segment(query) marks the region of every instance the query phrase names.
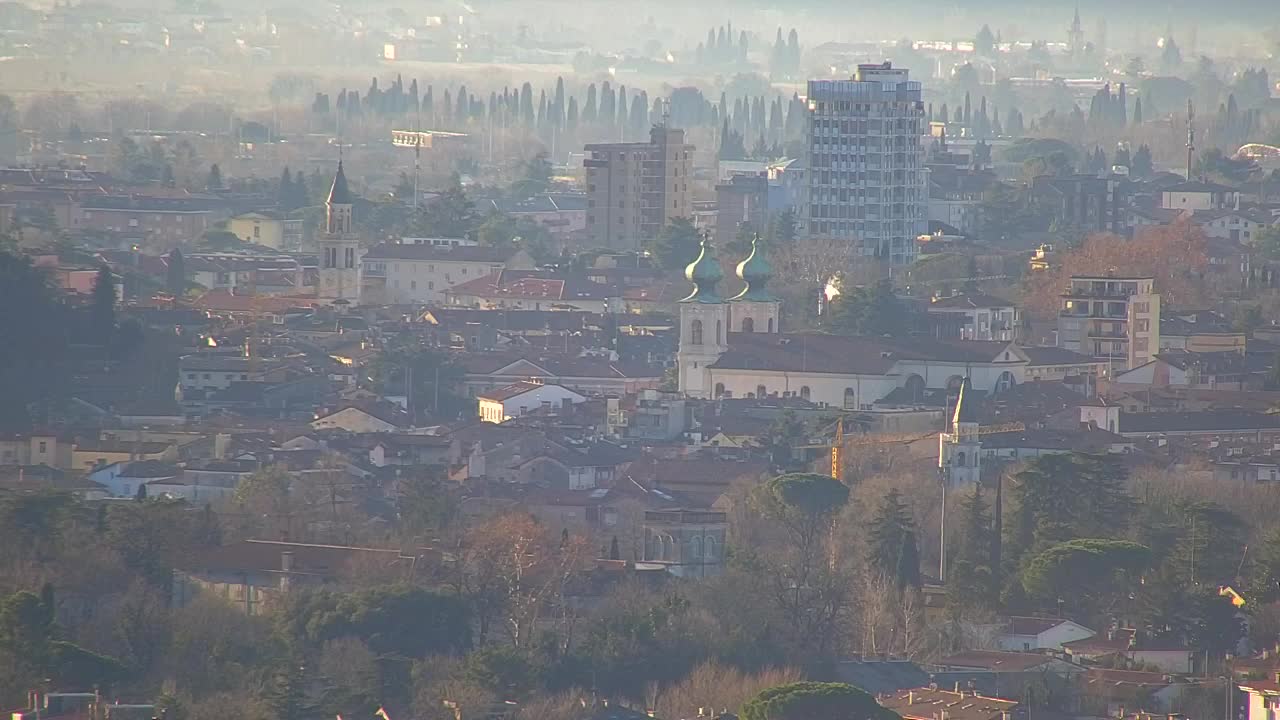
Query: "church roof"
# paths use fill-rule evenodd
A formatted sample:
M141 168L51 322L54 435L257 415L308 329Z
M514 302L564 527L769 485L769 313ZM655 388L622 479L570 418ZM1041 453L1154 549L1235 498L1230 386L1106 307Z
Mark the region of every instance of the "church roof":
M971 387L970 380L967 376L961 384L960 390L957 398L952 421L953 427L957 426L962 423L979 423L978 409L974 403L970 401L968 397L971 393Z
M765 258L759 247L759 235L752 238L752 248L748 257L738 264L736 270L737 276L745 282L746 286L743 291L732 299L738 301L754 301L767 302L776 300L766 288L767 283L772 276L772 268Z
M348 205L353 204L353 197L350 192L341 159L338 164L337 169L328 198L328 204L337 204Z
M680 302L715 303L722 302L716 286L723 277L723 272L718 262L711 253L711 247L704 237L701 243L701 250L698 258L688 265L685 272L685 276L694 286L692 292Z

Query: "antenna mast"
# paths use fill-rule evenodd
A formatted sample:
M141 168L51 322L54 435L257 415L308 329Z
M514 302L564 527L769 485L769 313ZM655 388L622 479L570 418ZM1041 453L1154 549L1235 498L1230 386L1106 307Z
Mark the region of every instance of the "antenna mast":
M1187 100L1187 139L1186 148L1187 152L1186 171L1186 177L1188 182L1192 181L1193 161L1193 156L1195 145L1194 120L1194 111L1191 99Z

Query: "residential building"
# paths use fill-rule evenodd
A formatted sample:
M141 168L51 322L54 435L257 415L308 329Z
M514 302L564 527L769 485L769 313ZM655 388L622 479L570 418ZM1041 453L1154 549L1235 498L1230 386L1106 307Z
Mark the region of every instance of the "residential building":
M621 289L618 285L595 282L583 274L525 270L500 270L496 272L449 288L445 294L447 303L456 306L484 309L582 311L594 313L622 313L625 309Z
M1194 180L1164 188L1161 193L1161 208L1168 210L1197 212L1202 211L1231 209L1239 205L1239 192L1232 188L1208 182Z
M171 247L196 240L212 225L214 210L218 201L214 198L186 197L162 197L143 195L99 195L84 197L80 203L78 229L136 233L165 246Z
M477 395L479 416L483 422L501 423L527 414L542 408L548 409L585 401L586 397L560 385L523 381Z
M1160 349L1160 296L1155 290L1153 277L1119 277L1105 275L1101 276L1072 276L1066 292L1061 296L1063 304L1058 317L1058 346L1107 362L1112 371L1134 368L1151 360Z
M1190 674L1197 671L1199 651L1176 642L1145 638L1142 632L1131 628L1118 628L1110 631L1106 634L1063 643L1063 648L1070 658L1100 664L1108 660L1155 667L1165 673Z
M955 339L1011 342L1015 340L1022 322L1021 313L1012 302L987 294L961 294L948 297L935 297L926 309L929 314L942 316L954 322L947 327L955 328ZM949 334L943 334L944 339L953 336Z
M167 463L175 462L178 458L177 447L172 442L152 441L135 441L111 439L86 439L76 441L71 453L71 469L81 470L86 472L115 463L127 463L135 461L161 461Z
M1160 352L1149 362L1114 376L1114 383L1144 386L1164 386L1214 390L1218 388L1232 390L1262 389L1264 369L1252 373L1246 353L1234 351L1203 353L1196 353L1179 350L1166 350Z
M885 64L859 65L851 80L810 80L807 89L808 109L806 132L807 188L800 215L808 235L856 241L863 256L880 258L896 266L908 265L916 259L916 238L927 232L927 191L922 140L924 116L920 82L908 80L908 70Z
M320 414L311 424L312 428L318 430L340 430L355 434L374 433L392 433L408 427L412 424L411 418L400 406L387 402L372 403L364 402L357 402L343 405L331 411Z
M457 450L450 438L441 436L405 433L389 433L379 439L377 443L368 453L369 463L376 467L401 466L444 466L449 464L450 459Z
M465 373L463 382L469 396L473 397L518 382L530 380L559 385L585 395L621 395L659 386L663 381L664 368L654 364L615 361L605 357L591 356L575 357L560 355L514 355L502 353L476 353L458 357Z
M1197 687L1193 682L1176 678L1167 673L1103 668L1089 668L1087 672L1078 676L1076 692L1081 715L1092 717L1124 717L1127 709L1134 710L1139 709L1152 713L1167 713L1179 705L1185 691Z
M629 143L589 144L584 147L588 156L584 161L588 196L586 221L588 234L595 247L636 250L658 235L662 228L679 218L691 218L693 214L691 183L693 145L686 144L683 130L657 125L651 129L649 142Z
M1127 217L1125 211L1128 206L1124 190L1126 183L1124 178L1117 176L1101 177L1085 174L1064 176L1043 176L1033 179L1032 192L1036 202L1049 209L1055 222L1062 227L1074 228L1084 232L1110 232L1119 234L1125 231Z
M1280 674L1274 671L1260 679L1247 679L1239 682L1237 686L1240 690L1247 694L1247 709L1239 715L1246 720L1272 720L1280 711Z
M1172 350L1180 350L1197 353L1206 353L1230 351L1245 353L1248 335L1243 331L1233 328L1229 320L1218 313L1210 311L1200 311L1185 313L1161 313L1159 347L1161 351Z
M647 389L623 398L611 397L606 400L607 433L629 440L668 441L681 437L691 426L691 403L678 393L663 392L656 389Z
M235 382L255 382L263 380L264 376L278 367L278 361L259 359L252 359L237 355L206 353L196 353L180 357L179 362L179 382L183 393L195 390L210 391L227 389Z
M228 220L227 229L245 242L264 246L279 250L296 250L301 246L303 234L303 220L299 218L290 218L279 212L268 210L256 210L234 216Z
M1062 650L1062 643L1091 637L1097 633L1070 620L1062 618L1024 617L1013 616L1008 619L1008 623L1004 630L997 638L997 645L1003 650L1026 652L1034 650Z
M446 293L454 287L510 269L517 270L533 270L535 264L527 252L466 245L441 245L433 243L405 243L382 243L369 249L362 261L364 282L363 302L408 303L441 305L446 302Z
M702 578L719 574L723 567L728 526L727 512L682 509L647 511L644 516L645 561L664 563L670 572L680 577Z
M319 234L317 241L320 257L319 283L317 297L329 300L341 300L350 303L359 303L361 291L361 252L359 243L352 226L354 198L349 189L342 163L340 160L326 203L326 224L324 232Z
M495 199L484 201L483 205L510 216L518 220L527 220L543 228L552 236L563 242L582 238L587 228L588 204L588 196L580 193L548 193L521 200Z
M1015 700L984 696L973 690L956 685L954 689L947 689L934 684L897 692L879 699L881 705L906 720L992 720L1009 720L1021 704Z
M416 556L397 549L368 548L259 540L246 540L206 550L183 560L183 565L174 575L171 601L175 607L186 606L202 593L224 599L248 615L264 614L295 586L314 586L331 584L342 579L343 573L361 566L401 570L405 579L409 578L424 557L434 556L430 550L419 551Z
M741 226L746 225L754 232L763 233L767 226L769 215L769 193L770 183L766 174L762 172L754 175L736 174L716 186L717 209L715 238L722 244L732 241L737 235Z
M1274 224L1277 218L1266 209L1254 207L1244 208L1235 207L1229 209L1196 211L1192 220L1201 227L1207 237L1241 243L1251 243L1259 231Z

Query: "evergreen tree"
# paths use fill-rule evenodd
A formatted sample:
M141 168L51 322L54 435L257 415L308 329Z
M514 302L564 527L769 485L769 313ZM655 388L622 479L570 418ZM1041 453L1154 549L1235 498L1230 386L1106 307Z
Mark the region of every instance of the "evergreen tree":
M532 128L535 124L535 111L533 103L533 91L530 83L526 82L521 86L520 97L521 95L520 107L520 119L523 126L527 128Z
M615 92L609 81L604 81L601 87L600 100L598 110L597 122L604 127L611 127L616 121L616 101Z
M593 83L588 86L586 98L582 109L581 124L589 126L596 122L598 113L597 102L597 92L596 85Z
M166 291L175 298L181 298L186 292L186 278L184 258L179 248L175 248L168 254L166 273Z
M975 53L981 56L994 57L996 43L994 35L988 25L984 24L977 34L974 41L974 49Z
M566 130L571 133L576 132L579 121L579 116L578 103L576 97L570 97L568 101L568 106L566 115L565 126Z
M111 337L115 324L116 285L112 271L105 264L100 266L95 282L91 298L91 305L90 309L94 332L98 333L103 344L107 344Z
M552 124L557 127L562 127L564 122L564 116L566 105L566 97L564 80L562 76L558 76L557 78L551 115Z
M1154 172L1152 157L1150 148L1143 143L1133 155L1130 167L1131 175L1138 178L1146 178L1151 176Z
M998 592L997 571L993 557L993 544L996 540L988 507L982 495L982 484L974 484L972 493L963 497L960 506L960 540L955 553L949 560L947 581L949 610L958 617L967 617L976 612L988 614L996 609Z
M294 209L291 205L295 196L292 180L292 175L287 165L283 170L278 184L277 193L277 205L282 211L287 212Z
M899 592L909 586L918 588L921 584L916 529L912 518L898 491L895 487L884 496L869 528L870 550L869 564L873 570L887 579L892 580Z
M217 163L213 163L210 167L206 182L206 189L211 192L216 192L223 189L223 181L220 169Z
M291 205L291 210L294 210L311 205L308 187L302 171L298 170L295 174L292 187L294 195Z
M1131 159L1128 147L1121 144L1116 150L1113 162L1117 166L1121 166L1127 168L1131 166Z

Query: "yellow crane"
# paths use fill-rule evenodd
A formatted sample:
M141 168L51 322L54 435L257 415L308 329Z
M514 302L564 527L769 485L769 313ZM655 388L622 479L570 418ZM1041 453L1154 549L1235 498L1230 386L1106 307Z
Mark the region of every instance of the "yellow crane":
M940 431L934 431L926 433L871 433L846 436L843 427L844 418L840 417L836 422L832 444L817 444L800 446L796 449L829 449L831 461L831 476L838 479L841 475L840 471L843 465L843 456L845 449L854 447L900 443L906 444L937 437ZM1014 422L981 427L973 434L982 435L1026 431L1025 423Z

